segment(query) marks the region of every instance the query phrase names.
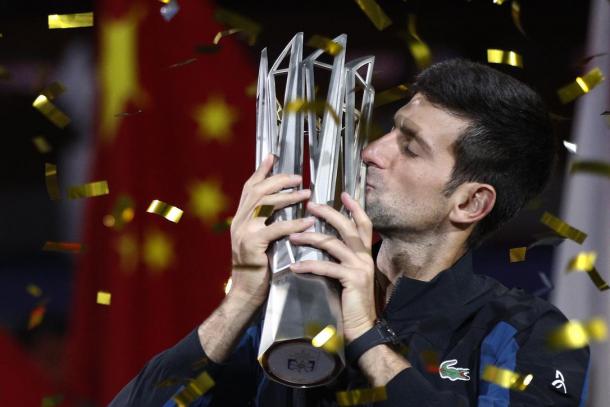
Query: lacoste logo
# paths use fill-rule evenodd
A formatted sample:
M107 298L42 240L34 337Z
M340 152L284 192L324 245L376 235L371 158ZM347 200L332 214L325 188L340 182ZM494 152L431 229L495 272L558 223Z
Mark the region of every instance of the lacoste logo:
M556 370L555 376L556 380L553 381L551 385L556 389L561 390L563 390L564 394L567 394L567 389L565 383L565 379L562 373L558 370Z
M469 368L452 367L457 364L457 359L453 359L451 360L444 361L440 364L439 371L440 377L444 379L448 379L452 381L461 380L466 381L470 381L469 372Z

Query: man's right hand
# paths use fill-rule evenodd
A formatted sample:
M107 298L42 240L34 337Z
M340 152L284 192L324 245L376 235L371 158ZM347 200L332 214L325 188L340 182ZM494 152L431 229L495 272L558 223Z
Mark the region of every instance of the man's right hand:
M266 217L253 217L254 210L261 205L271 205L276 210L308 199L311 193L309 189L296 190L292 192L279 192L284 189L298 187L302 181L302 177L298 175L279 174L267 177L273 166L275 157L270 154L261 163L259 167L244 185L238 209L231 224L232 260L232 287L230 295L239 297L257 305L262 304L267 298L269 287L269 279L268 262L266 251L270 243L282 237L295 233L304 231L314 223L314 218L307 218L275 222L266 226Z

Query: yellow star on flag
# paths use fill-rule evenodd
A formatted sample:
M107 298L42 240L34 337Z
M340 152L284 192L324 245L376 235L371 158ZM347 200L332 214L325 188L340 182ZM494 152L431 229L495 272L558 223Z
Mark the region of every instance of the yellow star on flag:
M231 127L237 120L238 116L237 111L225 102L223 98L216 96L211 96L205 103L196 107L193 113L193 117L198 125L198 130L201 137L206 140L217 140L221 142L227 142L231 136Z
M165 269L172 263L174 258L173 243L167 235L161 231L155 230L147 233L145 237L143 249L143 261L152 273L157 273L161 272Z
M114 20L107 19L101 25L101 35L99 71L101 88L101 107L100 127L102 139L109 142L114 138L118 126L120 122L115 115L122 112L129 101L133 101L140 105L144 103L144 95L140 87L138 79L138 42L137 35L139 22L143 13L138 9L134 9L122 18Z
M228 197L223 192L218 181L216 180L207 180L203 181L198 181L190 187L190 207L193 214L201 219L205 224L211 224L216 221L220 213L224 211L229 201Z

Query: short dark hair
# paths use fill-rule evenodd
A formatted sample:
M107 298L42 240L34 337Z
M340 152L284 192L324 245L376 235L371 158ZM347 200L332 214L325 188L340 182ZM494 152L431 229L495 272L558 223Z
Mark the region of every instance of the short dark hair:
M540 96L525 84L514 78L485 65L461 59L452 59L435 64L420 73L411 89L413 93L421 93L434 105L450 113L469 120L470 124L457 139L453 146L455 161L450 181L446 185L444 193L448 196L461 184L467 182L479 182L491 184L496 189L496 202L491 212L477 224L467 241L468 247L476 247L487 237L519 212L528 201L542 192L548 182L556 161L557 145L548 112Z

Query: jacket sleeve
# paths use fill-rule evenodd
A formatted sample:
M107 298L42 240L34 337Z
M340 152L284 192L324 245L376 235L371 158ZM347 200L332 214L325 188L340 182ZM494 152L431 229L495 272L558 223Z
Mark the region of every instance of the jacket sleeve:
M136 406L176 406L172 397L184 388L184 384L206 370L216 384L202 397L191 405L195 406L208 407L231 405L246 405L254 397L260 372L260 368L256 360L257 345L259 340L260 324L255 324L248 329L227 361L222 364L217 364L209 360L199 341L196 329L175 345L152 358L143 368L117 395L109 405L111 407Z
M590 354L588 347L564 351L552 351L547 344L548 333L567 322L565 317L558 310L554 309L542 315L528 330L517 333L508 323L502 328L510 334L505 336L508 340L500 341L503 345L497 348L494 355L489 354L489 349L482 348L481 352L480 375L487 364L491 364L511 370L523 375L531 374L533 378L525 390L521 391L503 388L493 383L481 381L479 389L478 406L509 406L513 407L538 406L576 407L585 405L587 395ZM510 335L511 327L514 335Z

